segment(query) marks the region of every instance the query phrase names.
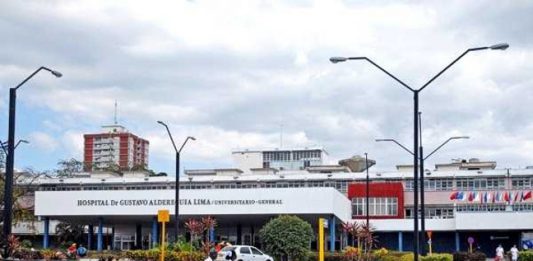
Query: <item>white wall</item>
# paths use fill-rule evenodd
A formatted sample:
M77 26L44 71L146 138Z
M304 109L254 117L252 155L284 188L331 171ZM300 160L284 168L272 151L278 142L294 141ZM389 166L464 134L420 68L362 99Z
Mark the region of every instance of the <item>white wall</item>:
M533 212L486 212L482 213L466 212L456 212L456 226L458 230L505 230L522 229L533 230Z
M349 219L351 215L350 201L343 195L333 188L270 188L266 189L238 189L182 190L180 194L180 215L240 215L263 214L332 214L345 221ZM167 209L174 214L174 190L124 190L122 191L37 191L35 197L35 216L84 216L155 215L159 209Z
M252 151L250 152L236 152L232 153L233 162L236 164L236 167L246 172L249 172L249 169L254 168L262 168L263 166L263 157L261 152Z

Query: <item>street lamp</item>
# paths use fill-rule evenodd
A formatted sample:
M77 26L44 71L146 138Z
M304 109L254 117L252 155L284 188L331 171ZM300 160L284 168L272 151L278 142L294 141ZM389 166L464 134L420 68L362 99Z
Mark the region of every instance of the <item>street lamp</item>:
M370 230L369 217L369 172L368 157L368 153L365 153L365 159L366 177L366 201L365 205L366 213L366 225L369 230Z
M7 156L7 151L6 146L8 143L9 142L4 142L0 141L0 146L1 144L2 149ZM29 141L21 139L16 143L15 148L16 149L20 143L30 144L29 143Z
M177 149L177 148L171 133L167 124L166 124L162 121L158 121L156 122L162 125L166 128L166 129L175 151L175 160L176 168L175 173L176 177L175 184L175 231L176 241L178 240L179 230L179 193L180 187L179 189L179 184L180 176L179 178L180 160L180 156L181 152L188 140L193 140L193 141L197 140L194 137L190 136L187 137L179 149Z
M424 161L428 158L441 148L446 144L452 140L463 139L469 139L469 136L454 136L449 138L435 149L429 154L424 158L423 153L422 138L420 141L420 145L419 149L420 155L420 180L421 184L420 189L420 195L421 229L421 235L422 239L420 240L424 243L426 241L425 238L426 229L425 228L425 198L424 175ZM414 153L405 147L405 146L393 139L376 139L375 142L381 142L386 141L393 142L412 155L414 155ZM422 249L422 254L425 254L425 248ZM418 211L418 209L414 209L414 212ZM421 133L421 127L420 129L420 135ZM422 114L420 112L419 116Z
M333 63L345 62L349 60L364 60L370 63L383 72L395 80L407 89L413 93L413 98L414 108L413 113L414 119L413 130L413 156L414 168L413 172L414 184L414 208L416 209L414 212L414 234L415 240L413 241L414 255L414 261L418 261L419 247L418 222L418 161L419 155L418 146L419 137L418 130L419 126L418 122L419 104L419 93L424 89L432 82L469 52L489 49L494 50L505 50L510 46L506 43L502 43L486 47L469 48L438 73L422 86L418 89L412 88L367 57L333 57L329 59Z
M36 70L15 87L10 88L9 105L8 135L8 137L6 167L5 186L4 191L3 233L4 237L3 241L4 245L4 257L8 258L8 250L7 241L8 237L11 233L12 221L13 195L13 183L14 165L15 135L15 127L16 105L16 90L19 88L35 75L42 70L48 71L58 78L63 75L59 72L42 66Z

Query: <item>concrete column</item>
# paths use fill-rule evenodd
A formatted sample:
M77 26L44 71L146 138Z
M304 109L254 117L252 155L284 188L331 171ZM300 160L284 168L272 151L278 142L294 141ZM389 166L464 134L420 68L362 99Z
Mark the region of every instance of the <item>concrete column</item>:
M241 224L237 224L237 245L241 245L242 243L242 226Z
M215 240L215 229L212 225L209 229L209 240L210 242L214 242Z
M103 250L103 217L99 217L98 219L98 223L97 240L97 251L100 252Z
M113 225L112 229L111 242L111 249L114 250L115 248L115 239L114 241L115 233L115 228Z
M157 216L155 216L154 218L153 216L152 227L152 231L151 235L152 239L152 247L155 247L159 240L158 235L158 223Z
M332 254L335 250L336 231L336 221L335 216L332 216L330 219L328 224L329 228L330 245L329 249Z
M47 249L48 247L49 249L49 217L45 217L44 220L44 227L43 244L43 248Z
M398 250L399 252L403 252L403 233L404 232L400 231L398 233Z
M136 226L136 240L135 244L137 249L142 249L142 225L138 224Z
M90 224L89 226L88 224L88 229L87 244L87 248L88 250L92 250L94 246L92 241L94 234L94 228L92 224Z
M460 250L460 236L458 231L456 231L455 234L455 240L456 252L459 252Z

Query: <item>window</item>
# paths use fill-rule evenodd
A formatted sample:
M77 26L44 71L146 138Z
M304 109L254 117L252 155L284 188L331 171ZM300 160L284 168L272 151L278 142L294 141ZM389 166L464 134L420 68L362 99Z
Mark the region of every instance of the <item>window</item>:
M397 198L375 197L369 197L369 216L397 216L398 212L398 202ZM352 215L357 216L361 216L366 215L365 206L366 208L366 198L362 197L352 198Z
M251 252L249 248L250 247L241 247L239 251L241 254L251 254Z
M461 178L463 179L458 179L456 182L456 186L458 190L474 190L495 189L502 189L505 187L505 183L504 178Z
M518 178L512 178L512 185L513 189L527 189L531 188L531 178L527 177L522 177Z
M256 248L255 247L251 247L252 254L257 255L263 255L263 253Z

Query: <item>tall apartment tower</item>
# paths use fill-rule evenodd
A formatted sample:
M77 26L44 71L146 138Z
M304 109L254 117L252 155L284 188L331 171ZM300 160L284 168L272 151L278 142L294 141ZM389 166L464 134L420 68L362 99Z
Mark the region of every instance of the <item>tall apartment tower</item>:
M123 126L117 124L113 125L102 126L102 132L95 134L84 134L84 162L86 171L102 170L115 167L121 170L130 170L134 168L148 167L149 143L148 141L128 132Z

